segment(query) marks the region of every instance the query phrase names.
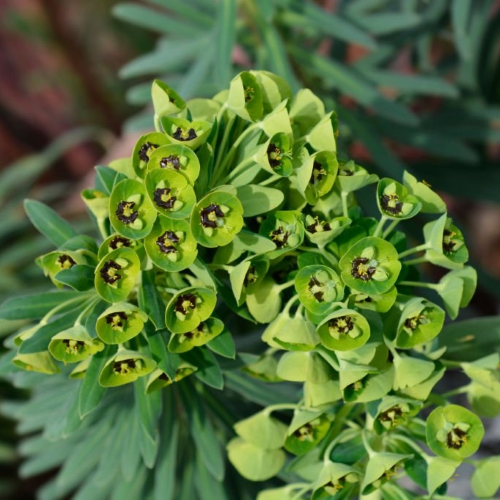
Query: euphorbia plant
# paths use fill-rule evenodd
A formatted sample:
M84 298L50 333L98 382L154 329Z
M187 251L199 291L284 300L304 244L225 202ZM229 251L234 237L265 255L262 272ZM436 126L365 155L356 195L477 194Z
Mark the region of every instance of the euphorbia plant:
M479 417L433 391L447 367L461 364L446 358L450 340L440 341L446 313L453 319L468 304L475 288L475 271L466 265L467 251L461 233L448 216L443 202L430 187L406 173L402 180L379 179L336 151L337 120L308 89L294 95L284 80L270 73L253 71L239 74L226 90L209 99L184 100L162 81L152 83L156 130L140 138L130 158L120 159L97 169L96 186L82 195L101 233L98 239L80 235L48 208L28 200L27 212L36 227L58 248L36 261L59 289L53 293L10 299L0 308L2 318L36 320L7 342L12 352L5 358L18 367L37 372L69 374L73 387L60 437L101 426L101 419L118 418L119 425L101 451L123 465L100 461L91 468L101 480L105 470L119 481L132 484L134 467L160 468L174 478L176 449L184 451L179 457L184 482L194 469L203 485L197 493L219 495L225 468L219 442L227 444L229 460L243 477L258 482L277 476L291 484L261 491L258 499L354 498L380 491L382 498L415 498L395 480L405 474L429 494L446 491L446 483L460 463L478 449L484 430ZM178 489L153 472L134 498L193 498L184 484ZM400 228L419 213L428 214L421 244L413 248ZM425 261L451 270L437 284L420 281L418 265ZM379 218L365 217L353 193L378 182L376 188L362 192L380 212ZM237 396L267 406L250 417L251 408L235 405ZM140 429L125 446L116 442L130 424ZM254 335L255 353L242 353L239 341ZM473 380L479 376L469 359L463 367ZM437 297L418 296L419 287L436 291ZM110 482L97 481L95 488L111 489ZM437 405L425 423L423 410ZM232 393L213 393L224 388L224 377ZM282 383L268 390L261 381ZM127 404L135 407L132 423ZM492 362L482 370L495 372Z

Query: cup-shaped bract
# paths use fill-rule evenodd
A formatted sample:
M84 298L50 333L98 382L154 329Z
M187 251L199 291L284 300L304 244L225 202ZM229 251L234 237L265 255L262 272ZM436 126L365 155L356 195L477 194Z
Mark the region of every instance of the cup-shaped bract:
M36 263L41 267L45 275L49 277L56 287L61 287L64 285L57 280L57 274L64 270L70 269L76 265L86 264L87 260L81 252L75 251L60 251L58 250L44 255L36 259Z
M389 431L408 422L410 418L418 414L423 405L421 402L410 399L393 396L388 396L379 402L369 403L368 407L375 410L372 415L374 419L374 430L379 434Z
M189 216L196 202L196 196L193 187L188 183L188 179L181 174L171 171L160 169L153 169L147 173L145 181L146 191L149 198L155 209L161 214L167 217L175 219L185 219Z
M234 424L234 429L237 434L247 442L262 449L281 449L285 443L287 432L287 426L277 419L264 410Z
M270 238L276 245L277 249L270 254L270 258L274 258L281 254L285 253L301 245L304 239L304 227L301 219L300 212L294 211L278 211L269 215L262 224L259 231L261 235Z
M337 177L338 169L338 163L336 155L331 151L320 151L310 157L298 172L298 178L305 195L307 202L311 205L315 204L319 198L329 193L333 186Z
M397 327L395 343L397 348L408 349L431 340L436 337L443 328L445 317L445 313L443 309L429 301L419 297L414 297L407 302L402 310Z
M60 373L61 371L48 351L42 351L42 352L26 354L19 353L12 359L12 363L17 367L29 371L47 374L53 374Z
M364 345L368 340L370 336L370 325L364 316L354 310L341 308L331 314L318 326L317 331L323 345L330 350L345 351L356 349Z
M107 344L121 344L135 337L142 331L144 324L148 319L147 314L138 307L132 304L124 302L120 302L109 307L98 317L96 324L96 332L100 339Z
M404 462L412 457L412 455L407 455L383 452L372 455L369 459L361 488L361 492L363 495L367 495L382 487L387 482L391 480L401 471L403 470Z
M147 356L135 351L124 349L118 351L106 364L102 370L99 377L99 384L104 387L114 387L124 385L135 381L140 377L147 375L153 371L156 365L155 361Z
M419 182L413 175L406 171L403 173L403 182L409 193L416 197L422 206L421 211L424 213L442 213L446 212L446 205L440 196L432 190L428 184L424 182Z
M231 242L243 227L243 207L237 197L231 193L223 190L219 190L209 194L199 201L192 212L191 219L191 228L194 236L200 245L211 248L226 245Z
M69 375L70 380L71 379L83 379L85 376L89 367L92 357L87 357L76 365Z
M97 339L92 339L84 326L80 325L76 325L53 336L48 348L52 356L56 359L65 363L74 363L79 362L102 350L105 346Z
M336 496L341 491L346 489L350 484L352 485L358 483L361 479L360 473L354 468L348 465L341 463L336 463L329 461L324 464L324 465L316 481L313 486L313 494L310 500L325 500Z
M181 118L166 116L161 118L161 125L166 135L171 143L184 145L193 150L198 148L208 140L213 125L205 121L191 121Z
M402 220L411 218L418 214L421 208L421 204L418 199L409 193L405 186L389 178L384 178L379 181L377 188L377 201L378 207L383 216L389 219L398 220Z
M311 242L321 248L325 246L342 233L352 222L350 218L342 216L333 218L329 220L325 220L318 216L305 215L305 234Z
M160 369L155 369L148 378L146 389L146 393L149 394L181 380L197 371L197 367L189 363L182 361L178 367L176 368L174 378L170 378L165 372Z
M356 164L353 160L346 161L348 162L339 161L339 168L337 180L340 186L341 191L348 192L352 192L360 189L370 184L372 184L378 181L378 176L374 174L369 174L366 169Z
M223 332L224 328L224 323L217 318L212 317L200 322L200 324L192 330L188 332L180 334L175 334L171 336L168 346L168 351L176 353L181 353L186 352L196 347L204 345L215 338Z
M314 325L308 320L299 315L291 318L279 328L275 328L273 332L273 336L272 340L282 348L294 351L309 351L319 344L320 340L316 332Z
M336 137L338 134L338 119L335 112L329 112L323 116L320 120L305 137L306 140L313 149L317 151L325 151L336 152Z
M239 74L231 81L229 91L227 98L227 105L232 111L245 120L250 122L259 120L262 116L264 110L263 103L263 93L256 76L249 72L245 71Z
M330 427L330 421L324 414L317 417L312 416L311 420L304 422L299 426L290 428L284 446L286 450L296 455L302 455L309 452L317 446L326 435Z
M175 334L181 334L191 332L200 325L201 322L207 320L211 315L214 310L217 300L216 294L212 289L206 288L189 287L180 291L172 297L166 308L166 323L171 332Z
M269 268L269 259L264 255L256 255L248 258L244 260L230 271L230 280L233 293L238 303L241 304L245 301L247 294L252 294L258 289Z
M159 148L152 153L147 168L148 172L159 169L169 172L181 173L188 181L193 186L200 174L200 161L194 151L188 147L180 144L170 144Z
M334 303L342 300L344 293L344 287L337 273L332 269L326 266L320 265L311 265L303 267L299 270L295 277L295 288L299 296L300 301L308 311L316 315L324 315L331 311L334 306Z
M289 177L293 169L291 157L291 143L289 135L280 132L275 134L263 144L259 146L257 151L254 156L255 160L262 168L270 173L279 175L283 177Z
M101 260L104 256L113 251L125 247L130 248L139 253L142 246L141 241L127 238L117 233L115 233L110 236L106 238L99 248L98 253L98 260Z
M371 295L380 295L390 290L395 284L401 269L401 264L398 259L398 253L392 244L380 238L374 237L365 237L353 244L340 260L341 275L343 282L354 290Z
M151 132L140 137L135 146L132 156L132 165L136 175L140 178L144 178L150 158L154 151L162 146L170 143L169 139L165 134L158 132Z
M484 435L484 427L479 417L470 411L458 405L452 405L435 408L428 417L426 423L426 438L429 448L435 453L440 456L451 460L460 461L475 453L479 448L482 439Z
M443 214L439 219L428 223L424 226L424 234L425 240L429 247L426 251L425 256L428 261L436 265L449 269L458 269L462 268L464 263L466 263L469 257L469 253L465 244L463 235L459 229L454 225L451 218L447 217L447 214Z
M469 266L465 266L462 268L451 271L441 278L439 285L437 290L451 319L455 319L458 315L459 309L467 306L472 298L477 286L477 273L475 269Z
M157 79L153 81L151 93L155 115L157 118L178 113L185 108L186 104L184 100L178 95L176 91L171 88L165 83Z
M135 251L126 247L122 247L107 254L102 258L97 267L95 273L95 287L97 292L105 301L113 303L120 302L126 299L134 287L138 276L140 272L140 261Z
M388 312L394 304L398 295L396 287L392 287L389 291L382 294L369 294L353 291L349 298L349 306L375 311L381 313Z
M249 72L256 78L261 90L263 98L264 113L270 113L282 102L291 98L292 96L292 91L289 85L284 78L268 71L259 70Z
M81 192L82 199L92 214L98 219L103 219L107 218L108 214L109 204L109 197L104 193L96 189L86 189Z
M166 271L173 272L181 271L188 268L194 261L197 255L197 242L192 234L190 225L184 220L176 220L167 218L160 215L157 219L150 234L145 239L144 244L147 254L156 266Z
M110 221L113 227L118 233L127 238L134 239L140 239L145 237L152 229L157 213L146 192L144 184L138 180L126 179L117 184L112 191L110 198L109 213Z

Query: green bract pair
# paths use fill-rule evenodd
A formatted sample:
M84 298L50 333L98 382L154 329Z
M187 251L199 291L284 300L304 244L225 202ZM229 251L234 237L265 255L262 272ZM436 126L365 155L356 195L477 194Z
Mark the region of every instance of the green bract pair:
M484 431L478 417L432 392L448 366L461 366L473 380L467 391L476 408L483 408L475 394L495 394L494 362L456 364L454 338L446 333L446 313L453 320L472 298L476 282L462 234L452 221L441 198L427 185L406 172L401 180L378 177L337 152L338 120L309 89L294 93L283 79L265 71L244 71L214 98L185 101L164 82L154 81L152 90L156 130L141 136L130 156L97 168L96 185L82 195L101 235L96 239L80 234L48 208L28 200L28 216L56 248L36 260L58 291L8 300L0 309L1 318L25 321L21 331L7 341L13 366L43 373L63 373L74 379L77 414L68 419L77 429L83 419L106 411L102 404L109 387L135 403L134 422L145 436L139 449L147 467L152 467L161 446L184 446L181 468L222 482L225 470L219 442L226 444L230 461L242 476L253 481L273 480L275 486L258 494L258 500L356 498L378 492L380 498L411 498L397 479L405 473L430 495L443 492L459 463L477 450ZM252 407L224 402L226 396L213 394L226 384L233 393L267 408L249 417ZM415 245L399 228L426 213L422 243ZM422 262L449 270L438 283L424 283L418 278ZM364 216L354 194L359 191L381 211L379 220ZM424 422L420 411L441 402ZM427 288L433 296L418 296L418 287ZM154 481L168 476L163 468ZM438 456L426 454L425 445Z

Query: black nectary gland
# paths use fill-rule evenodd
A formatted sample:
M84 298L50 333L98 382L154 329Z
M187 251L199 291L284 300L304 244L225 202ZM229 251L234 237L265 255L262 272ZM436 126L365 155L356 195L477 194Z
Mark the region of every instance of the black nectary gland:
M313 184L316 182L320 182L327 173L325 169L323 168L322 164L314 160L313 167L309 183Z
M141 160L145 162L149 162L149 158L148 154L151 149L155 149L159 146L146 141L141 147L139 150L138 155Z
M200 213L201 223L204 227L209 228L216 228L218 223L214 220L214 216L220 218L225 216L224 212L221 209L219 205L215 204L210 204L209 206L202 209Z
M165 254L175 253L178 251L175 246L181 240L177 236L173 231L167 231L157 239L156 242L161 252Z
M281 165L281 149L277 147L274 143L270 143L267 149L267 154L269 163L272 168L275 168Z
M115 236L110 242L109 247L114 250L115 250L122 247L130 247L131 243L132 242L128 239L121 236Z
M57 262L60 268L64 269L68 269L76 265L76 263L73 258L70 255L64 254L62 255L61 255L57 258Z
M394 194L387 195L383 194L381 198L381 205L383 210L393 215L397 215L401 214L403 207L403 202L399 201L398 195Z
M196 297L193 293L190 293L179 296L175 304L175 311L180 313L184 315L187 315L189 309L194 309L196 306Z
M466 442L467 433L455 426L447 435L447 447L455 449L460 449Z
M373 275L377 270L373 267L368 267L366 270L360 271L359 268L369 262L369 258L357 257L352 261L352 265L351 274L354 278L362 279L363 281L367 281L371 280Z
M346 334L353 329L354 325L351 316L341 316L343 317L334 318L330 320L328 324L330 328L336 329L340 334Z
M311 290L315 287L320 287L323 285L319 281L315 276L311 276L310 280L308 284L310 290ZM320 291L316 291L313 295L318 302L323 302L324 300L324 292L319 290Z
M287 242L290 235L288 231L285 232L283 228L280 226L275 230L270 233L270 236L272 240L276 245L279 249L285 246Z
M170 195L171 189L169 188L157 188L154 193L154 201L156 204L158 206L165 209L172 209L177 199L178 198L174 196L168 197L169 193ZM164 200L163 197L167 198L167 200Z
M123 312L115 312L109 314L105 316L106 323L111 325L114 327L123 327L123 322L128 320L128 319L127 315Z
M121 279L121 275L117 274L116 271L120 270L121 266L114 261L109 259L104 265L100 271L100 275L105 282L109 284L113 284L120 279Z
M176 169L174 170L179 170L181 166L179 157L174 155L170 155L170 156L162 158L159 163L159 164L161 168L165 168L170 167Z
M137 219L138 215L138 211L134 211L133 209L135 206L135 202L122 201L118 203L118 207L115 213L120 221L126 224L131 224Z
M186 137L186 133L181 127L177 127L177 128L172 137L174 137L176 140L185 141L196 139L197 137L196 131L192 128L189 128L187 132L187 136Z

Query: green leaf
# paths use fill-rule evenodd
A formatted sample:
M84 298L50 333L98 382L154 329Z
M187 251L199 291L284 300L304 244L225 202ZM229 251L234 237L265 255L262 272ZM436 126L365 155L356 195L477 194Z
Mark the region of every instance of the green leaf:
M472 51L474 50L471 43L471 39L469 27L471 19L471 10L473 6L473 0L463 0L459 2L453 2L451 6L451 14L454 33L454 39L461 57L465 60L472 58Z
M235 359L236 355L236 350L234 340L230 332L226 328L220 335L210 341L206 344L208 348L217 354L226 358Z
M176 416L174 401L170 392L166 397L165 410L161 418L163 424L162 433L161 433L163 445L160 449L157 464L155 468L154 495L154 500L174 500L176 476L176 462L179 450L179 422Z
M406 30L408 30L417 26L422 22L422 17L413 12L400 12L396 13L390 12L384 12L361 16L356 16L356 22L370 32L376 35L385 35Z
M0 305L0 319L11 320L36 319L41 318L50 311L64 302L68 302L82 295L76 292L68 292L63 291L57 292L44 293L10 298ZM81 301L83 302L88 297L82 296Z
M198 367L198 369L195 373L195 375L199 380L213 388L220 390L222 390L224 385L224 380L222 372L218 363L214 355L207 349L203 347L200 347L183 354L182 357L192 364Z
M217 480L222 481L224 474L224 458L220 443L209 419L209 414L206 410L200 397L192 386L185 384L183 392L181 394L184 400L186 408L190 417L189 421L191 430L191 434L195 442L200 457L212 476Z
M251 217L268 212L278 207L283 202L284 198L283 192L276 189L261 186L253 184L249 184L237 188L237 195L243 207L243 213L244 217Z
M219 4L219 12L217 22L217 29L215 67L215 74L217 77L217 82L220 87L226 86L230 78L233 44L234 46L236 31L236 11L237 3L233 0L222 0Z
M95 268L87 265L75 265L70 268L57 272L57 281L62 283L72 288L77 291L86 291L94 287L94 274Z
M228 493L224 484L216 479L211 475L199 454L197 454L196 459L196 470L195 468L196 479L194 483L199 495L199 498L211 498L219 500L229 500L227 496Z
M78 405L79 414L82 419L98 407L107 389L99 385L99 376L104 366L108 360L116 351L116 346L105 346L104 350L97 353L91 358L90 363L86 371L84 380L80 387L79 396L79 407Z
M183 38L186 37L186 34L196 35L200 33L200 28L193 24L184 22L178 18L165 14L144 6L131 3L122 3L115 6L112 10L114 16L123 21L160 33L172 35Z
M155 273L153 269L149 271L143 271L142 276L142 283L139 292L139 304L142 310L146 312L157 329L165 328L165 309L166 307L156 287L155 280Z
M79 235L70 224L59 216L56 212L46 205L38 201L26 199L24 203L25 210L30 220L37 230L41 233L51 242L56 246L61 246L69 239Z
M128 418L129 422L128 426L129 432L126 440L123 441L123 445L120 466L121 472L126 483L127 482L131 481L139 468L141 457L139 452L140 444L140 433L139 418L136 411L128 411ZM134 404L132 398L127 398L128 405L130 408Z
M19 353L22 354L38 353L46 350L53 337L59 333L73 326L80 311L78 310L74 310L67 313L39 328L34 335L22 343L19 349Z
M500 476L498 473L500 466L500 456L493 456L479 461L476 466L476 468L472 475L471 481L471 485L474 495L480 498L493 498L500 487Z

